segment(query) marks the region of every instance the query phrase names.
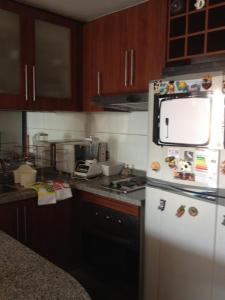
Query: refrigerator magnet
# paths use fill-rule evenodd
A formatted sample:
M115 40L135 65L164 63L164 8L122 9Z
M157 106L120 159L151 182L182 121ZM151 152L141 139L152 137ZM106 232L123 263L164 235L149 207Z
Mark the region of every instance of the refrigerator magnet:
M208 90L212 85L212 76L208 75L207 75L203 77L202 81L202 85L203 89Z
M189 214L194 217L198 215L198 209L195 207L190 207L188 210Z
M177 92L187 93L189 92L189 88L188 84L184 81L178 81L177 80L176 85Z
M176 215L178 218L182 217L185 212L185 207L186 206L182 205L177 209Z
M173 169L174 168L176 168L176 160L174 156L169 156L165 158L165 162L167 163L169 167Z
M153 161L151 164L151 169L154 171L159 171L160 167L160 163L156 161Z
M221 172L224 176L225 174L225 162L224 160L221 164Z

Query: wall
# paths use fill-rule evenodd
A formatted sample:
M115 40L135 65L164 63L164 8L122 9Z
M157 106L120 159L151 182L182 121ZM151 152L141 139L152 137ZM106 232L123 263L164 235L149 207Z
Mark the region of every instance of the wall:
M86 128L87 124L87 115L84 113L71 113L67 112L63 113L55 112L27 112L27 129L29 137L30 143L32 145L32 138L36 133L43 132L48 133L48 140L63 139L70 139L83 138L88 133Z
M7 151L15 151L19 154L22 150L22 112L0 111L0 157L10 156L9 152Z
M146 170L147 164L147 112L120 113L114 112L82 113L32 113L28 113L28 133L30 136L30 140L35 133L42 132L47 132L49 135L49 139L74 138L79 138L90 135L97 136L103 141L109 142L110 158L114 160L126 163L133 166L135 169Z
M102 113L101 112L97 113L90 113L89 116L88 130L90 135L98 136L100 139L109 143L110 157L114 160L123 162L133 166L135 169L146 170L147 166L147 112L118 113L116 112L106 112Z

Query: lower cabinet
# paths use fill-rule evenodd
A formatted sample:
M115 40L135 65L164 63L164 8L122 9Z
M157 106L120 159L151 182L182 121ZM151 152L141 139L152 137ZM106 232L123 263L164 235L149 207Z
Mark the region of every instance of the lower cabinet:
M17 203L12 203L2 204L0 207L0 230L2 230L6 232L6 233L20 241L22 241L22 237L21 210L21 206L16 202Z
M19 201L0 205L0 230L4 231L50 261L68 271L73 268L72 231L73 228L72 223L72 205L73 199L69 199L61 201L56 204L50 205L38 206L36 198L23 201Z

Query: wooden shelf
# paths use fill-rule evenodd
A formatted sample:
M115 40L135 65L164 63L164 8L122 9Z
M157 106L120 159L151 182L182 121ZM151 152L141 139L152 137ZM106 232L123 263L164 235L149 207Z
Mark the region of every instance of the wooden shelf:
M167 49L167 62L189 59L200 56L225 53L225 1L217 0L207 0L204 8L198 10L194 8L195 0L184 0L184 7L180 14L172 15L170 13L170 6L173 0L169 0L168 26Z

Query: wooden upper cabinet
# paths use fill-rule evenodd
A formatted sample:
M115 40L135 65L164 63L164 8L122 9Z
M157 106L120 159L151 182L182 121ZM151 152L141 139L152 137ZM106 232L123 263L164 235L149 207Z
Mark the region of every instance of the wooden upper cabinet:
M103 24L102 19L100 19L84 25L83 32L83 49L84 53L83 60L83 73L84 77L83 84L83 109L90 111L94 110L97 111L102 108L94 106L91 100L92 97L100 94L101 86L102 73L103 57L104 50L103 43L103 32L104 27Z
M12 108L16 109L20 109L26 106L26 98L25 96L26 92L25 71L26 59L26 44L24 38L26 31L26 19L24 13L19 6L15 5L7 1L0 1L0 71L0 109L8 109Z
M129 60L128 69L128 86L129 90L138 91L145 91L148 89L149 81L155 79L161 78L162 74L162 70L165 65L166 49L166 24L167 8L164 0L151 0L143 4L131 8L125 11L127 15L127 48Z
M24 109L37 110L79 110L81 105L80 78L77 73L81 71L81 53L82 49L81 38L82 29L80 24L65 18L7 0L3 1L0 0L0 40L1 44L0 55L0 108Z
M29 100L29 105L31 109L48 110L79 110L80 106L79 91L79 80L78 73L80 61L78 57L82 46L79 40L81 28L79 25L74 22L45 12L32 9L32 14L29 21L30 23L29 42L32 50L30 54L29 73L29 79L31 88Z
M161 71L165 63L166 27L167 6L164 0L151 0L147 2L139 5L101 18L95 21L85 25L84 38L84 106L86 110L97 110L91 104L92 97L98 95L106 95L130 92L148 91L149 80L161 77ZM89 88L93 85L93 89Z

